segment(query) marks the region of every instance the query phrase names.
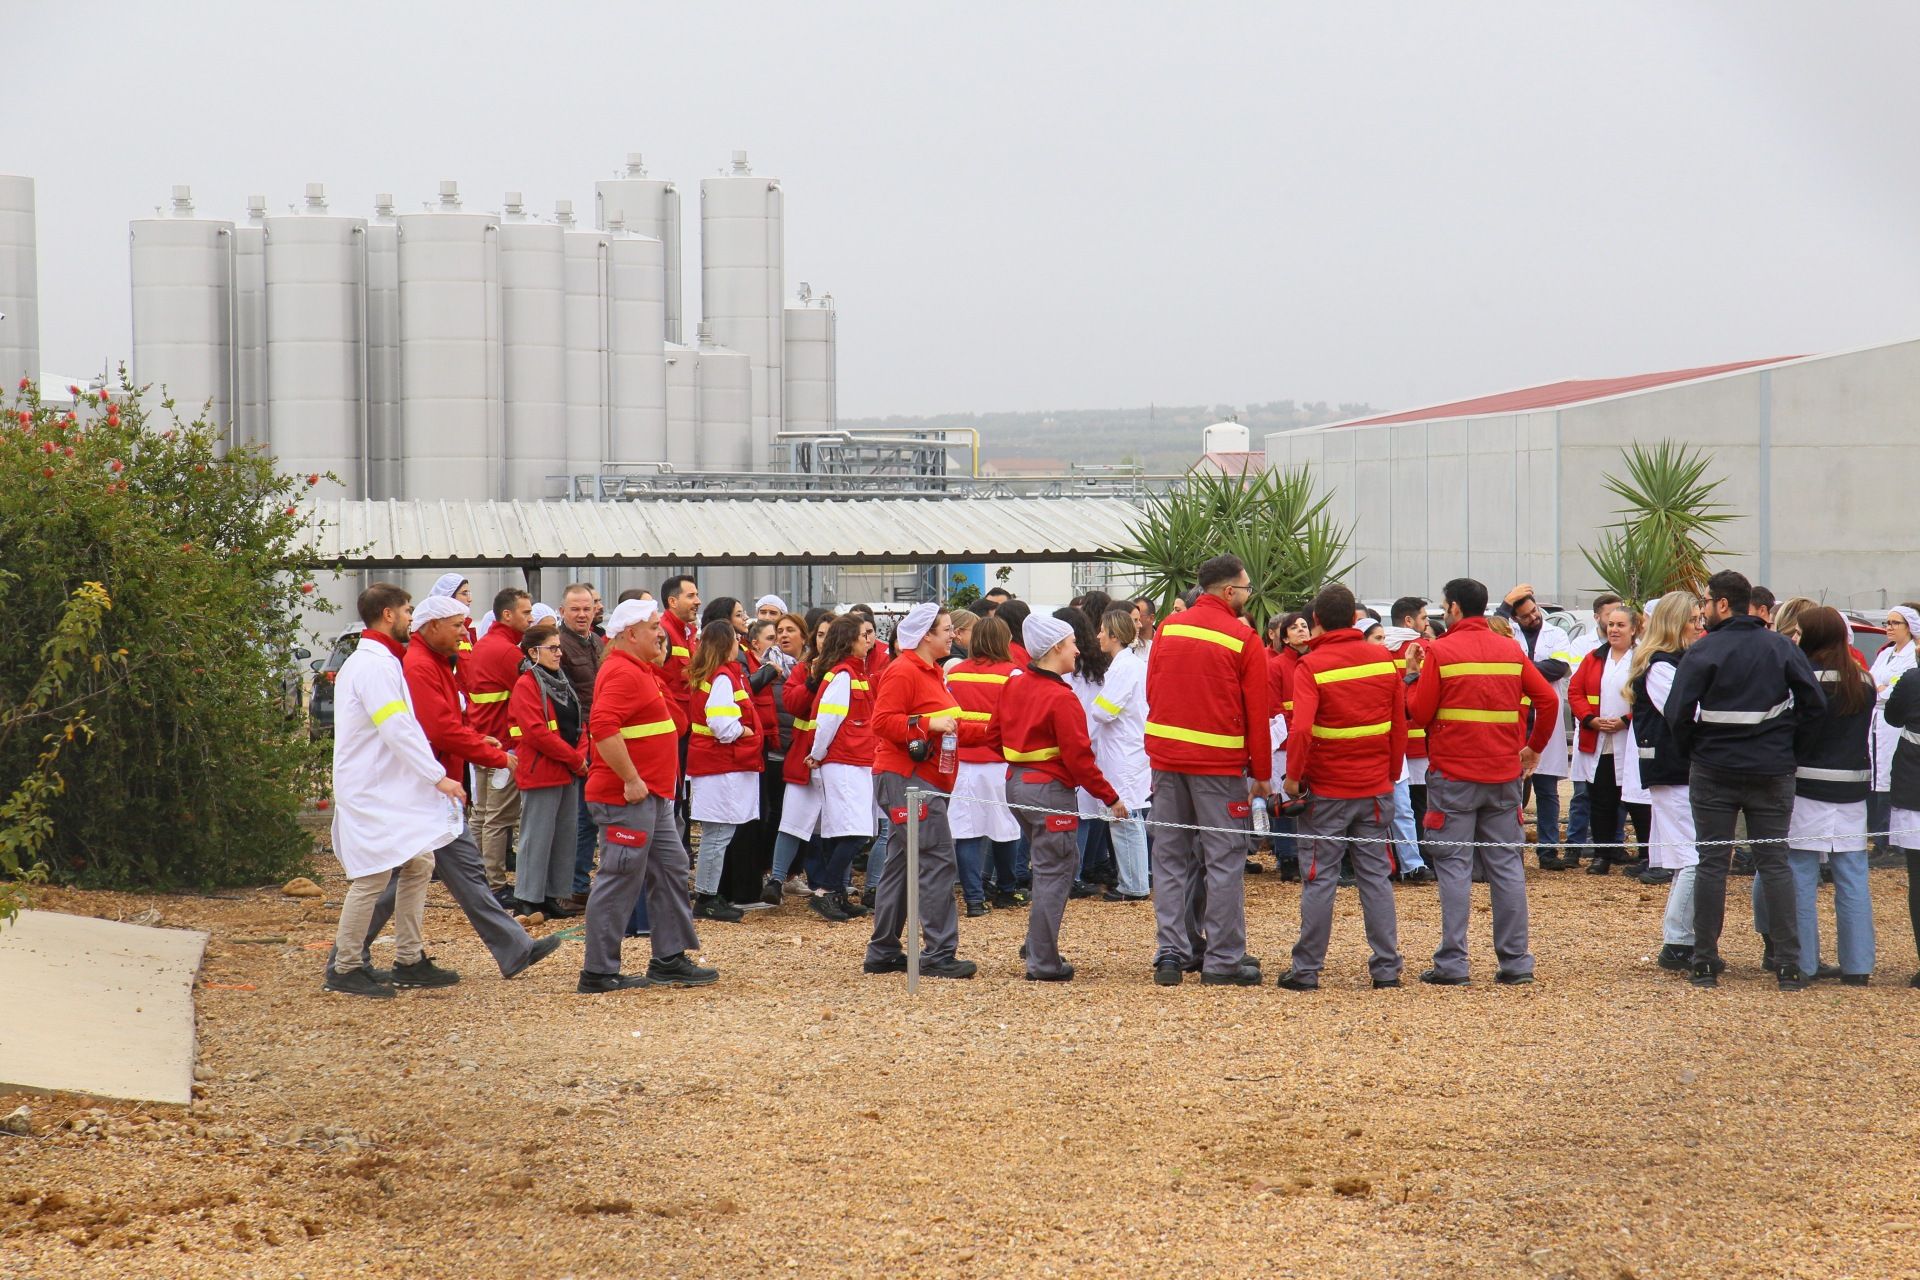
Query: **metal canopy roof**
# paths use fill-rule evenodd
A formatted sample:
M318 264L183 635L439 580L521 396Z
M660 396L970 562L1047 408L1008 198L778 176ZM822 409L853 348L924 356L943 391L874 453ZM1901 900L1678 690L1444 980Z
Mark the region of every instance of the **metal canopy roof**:
M535 566L548 563L605 565L892 564L912 562L1019 562L1093 559L1106 547L1126 544L1140 508L1122 497L1001 498L865 497L839 499L649 499L617 502L533 501L319 500L312 505L322 525L314 539L317 565L349 568Z

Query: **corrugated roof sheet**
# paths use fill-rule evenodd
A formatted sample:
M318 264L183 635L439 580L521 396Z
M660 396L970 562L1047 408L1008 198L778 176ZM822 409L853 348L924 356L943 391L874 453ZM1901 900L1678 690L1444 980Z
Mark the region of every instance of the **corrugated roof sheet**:
M1125 543L1140 509L1122 497L1060 497L932 498L905 496L863 496L831 499L647 499L621 502L317 501L313 506L323 525L315 540L320 563L359 568L406 566L478 567L540 563L708 565L801 562L828 564L1073 560L1094 558L1102 547Z

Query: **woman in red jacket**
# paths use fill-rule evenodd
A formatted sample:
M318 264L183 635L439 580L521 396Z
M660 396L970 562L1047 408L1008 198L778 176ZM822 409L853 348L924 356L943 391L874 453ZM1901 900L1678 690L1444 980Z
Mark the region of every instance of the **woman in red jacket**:
M688 667L690 735L686 767L691 787L690 817L702 825L695 872L695 917L738 923L743 913L720 896L719 888L727 851L741 827L758 819L764 738L741 659L734 622L721 617L705 624Z
M832 620L812 668L811 679L816 688L812 707L813 739L807 746L803 761L818 788L820 838L826 846L822 883L813 887L827 890L828 901L815 900L808 905L830 920L843 920L870 914L870 909L855 902L848 892L852 861L859 847L873 837L875 810L873 776L874 747L872 682L866 676L867 660L876 640L873 623L851 612Z
M520 914L541 912L552 918L579 915L579 910L561 906L558 900L571 894L579 788L588 768L584 717L573 686L561 669L562 647L557 628L549 622L531 626L520 641L527 663L511 692L508 710L510 745L517 758L516 781L521 797L519 852L515 893Z

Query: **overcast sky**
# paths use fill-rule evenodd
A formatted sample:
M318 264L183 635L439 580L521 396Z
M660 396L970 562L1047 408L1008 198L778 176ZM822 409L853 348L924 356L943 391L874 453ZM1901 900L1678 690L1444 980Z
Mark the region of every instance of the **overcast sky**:
M0 169L37 178L43 364L80 375L128 352L127 225L189 182L203 214L239 218L251 192L279 211L324 180L337 211L367 213L376 190L412 209L457 178L471 208L494 208L511 188L544 213L562 196L590 215L593 179L611 175L630 149L687 190L687 315L698 315L697 183L740 148L787 189L787 274L839 303L842 415L1323 399L1394 408L1537 382L1857 346L1920 334L1919 4L1888 3L1302 4L853 4L283 3L160 5L11 0L1 21Z

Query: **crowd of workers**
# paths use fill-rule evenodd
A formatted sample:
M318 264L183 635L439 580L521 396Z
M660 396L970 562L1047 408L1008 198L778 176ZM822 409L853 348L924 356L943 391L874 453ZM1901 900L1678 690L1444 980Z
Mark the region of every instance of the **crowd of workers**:
M1492 603L1477 580L1448 582L1437 627L1426 600L1406 596L1381 619L1335 583L1257 636L1243 615L1251 584L1242 562L1225 554L1198 566L1196 585L1164 620L1153 602L1091 594L1046 614L998 590L959 610L917 604L882 639L870 609L791 611L778 597L705 601L687 574L604 605L590 584L569 585L555 611L507 588L476 629L467 582L449 573L417 604L398 585L374 584L359 599L362 639L335 679L335 850L350 881L325 988L375 998L459 981L425 953L426 883L440 878L508 978L554 952L527 925L583 916L582 993L714 983L718 972L697 962L697 921L730 923L796 895L827 922L867 921L866 973L905 971L907 827L916 827L924 975L968 979L976 966L960 955L960 911L1027 910L1026 978L1071 981L1060 933L1070 898L1154 904L1153 982L1256 986L1263 972L1246 948L1244 877L1269 850L1283 876L1300 880L1300 930L1279 988L1318 988L1339 885L1358 887L1374 987L1398 987L1403 973L1393 883L1438 885L1441 933L1422 983L1467 984L1470 883L1489 884L1497 984L1532 983L1523 822L1532 797L1540 870L1628 871L1668 890L1659 964L1716 985L1729 870L1751 869L1764 964L1787 991L1824 977L1864 986L1874 968L1868 832L1889 833L1908 864L1910 910L1920 928L1920 681L1908 681L1920 611L1897 605L1871 665L1854 648L1844 615L1801 597L1780 603L1733 571L1713 575L1705 599L1677 591L1636 610L1607 594L1594 601L1595 633L1577 641L1551 622L1525 583ZM1835 885L1836 964L1822 962L1815 902L1823 877ZM370 944L392 919L394 967L374 969ZM624 972L623 946L642 937L652 953L643 972ZM1561 836L1561 781L1572 779L1574 803Z

